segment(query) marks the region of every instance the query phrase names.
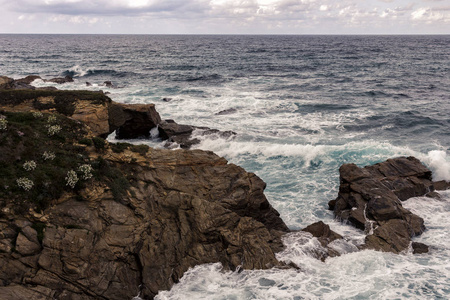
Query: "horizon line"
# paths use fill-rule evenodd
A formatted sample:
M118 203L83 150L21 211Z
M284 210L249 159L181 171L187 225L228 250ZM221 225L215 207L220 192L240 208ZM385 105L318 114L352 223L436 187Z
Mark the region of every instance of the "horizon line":
M0 33L0 35L142 35L179 36L450 36L450 33Z

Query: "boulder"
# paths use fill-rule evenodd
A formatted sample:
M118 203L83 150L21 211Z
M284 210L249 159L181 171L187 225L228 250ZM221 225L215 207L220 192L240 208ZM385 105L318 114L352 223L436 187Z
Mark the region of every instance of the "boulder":
M338 196L334 201L330 201L329 206L334 212L336 217L343 220L347 220L356 227L364 230L369 234L366 239L366 246L373 249L398 253L407 249L413 236L421 234L425 229L423 219L403 207L401 202L412 197L423 196L434 190L431 171L424 166L419 160L413 157L400 157L370 166L360 168L354 164L346 164L340 167L340 184Z
M122 139L131 139L141 137L149 137L151 129L158 126L162 122L159 114L156 110L154 104L120 104L112 101L108 112L109 116L109 128L110 132L116 131L117 138Z
M178 124L173 120L163 120L158 126L159 133L159 137L164 140L167 140L167 145L169 148L171 143L175 143L179 145L182 149L187 149L201 142L198 138L192 136L195 129L198 136L213 135L217 135L223 138L228 138L232 136L236 135L236 133L231 131L221 131L216 129L212 129L207 127L202 127L186 125Z
M110 88L114 87L113 83L110 81L105 81L104 84L106 87L110 87Z
M49 79L50 80L45 80L43 81L56 83L58 84L62 84L70 82L72 82L74 81L72 77L67 75L68 76L66 76L62 78L61 77Z

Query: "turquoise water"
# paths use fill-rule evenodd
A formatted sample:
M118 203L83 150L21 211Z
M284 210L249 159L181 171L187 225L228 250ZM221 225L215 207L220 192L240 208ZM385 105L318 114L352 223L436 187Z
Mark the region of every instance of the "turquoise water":
M450 297L450 244L446 241L450 230L450 193L444 193L441 201L424 198L414 198L405 202L405 206L426 220L427 232L415 239L431 246L431 254L415 255L408 253L400 255L370 251L354 252L355 246L362 242L364 236L358 230L335 221L331 212L327 210L327 202L337 196L339 179L338 169L341 164L351 162L363 166L401 155L415 155L433 170L435 179L450 179L450 51L450 36L88 36L52 36L0 35L0 74L17 78L36 73L46 78L68 75L74 76L76 82L57 87L65 89L87 89L108 91L113 100L125 103L154 103L163 118L170 118L182 123L235 131L238 135L227 140L216 136L200 137L201 143L195 148L211 150L261 177L267 183L266 196L291 229L299 229L321 219L346 238L346 243L334 245L344 255L321 262L310 257L311 250L320 248L317 242L295 233L285 237L286 250L278 254L280 259L297 263L303 271L286 270L246 271L239 273L222 272L218 264L199 266L189 271L171 291L161 292L156 299L446 299ZM158 141L139 140L133 142L162 147ZM118 88L107 88L101 84L110 79ZM216 113L233 108L230 114L220 115ZM35 80L35 86L52 85ZM86 88L86 80L94 85Z

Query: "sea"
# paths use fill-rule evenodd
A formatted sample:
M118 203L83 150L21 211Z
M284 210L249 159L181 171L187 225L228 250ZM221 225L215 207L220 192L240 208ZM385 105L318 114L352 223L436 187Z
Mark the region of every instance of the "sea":
M200 265L190 269L170 291L161 291L155 299L260 300L287 299L450 299L450 191L441 192L441 200L419 197L406 200L403 205L424 219L427 230L413 240L430 245L430 254L413 255L409 250L399 255L368 250L356 252L356 246L364 241L364 233L335 219L327 204L329 200L336 198L339 185L339 167L345 163L354 163L361 167L399 156L415 156L433 171L434 180L450 179L450 35L404 36L216 35L0 35L0 74L15 78L36 74L48 79L68 75L74 77L74 82L61 85L36 80L34 86L56 86L60 89L104 90L115 101L123 103L154 103L163 119L173 119L178 123L235 131L236 136L226 138L218 135L199 136L201 142L193 148L212 151L262 178L267 184L265 194L291 230L299 230L320 219L346 238L344 244L334 246L343 255L321 262L311 254L321 247L319 243L299 232L288 234L284 239L286 249L276 255L280 260L297 264L301 270L244 270L240 272L223 271L220 263ZM161 149L165 144L154 135L152 139L129 140ZM104 87L104 81L111 81L115 87ZM107 139L117 142L113 134Z

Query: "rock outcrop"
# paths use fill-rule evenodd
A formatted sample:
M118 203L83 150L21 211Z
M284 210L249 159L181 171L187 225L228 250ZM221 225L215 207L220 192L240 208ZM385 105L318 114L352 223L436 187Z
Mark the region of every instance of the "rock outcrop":
M76 129L77 135L71 128L82 125L60 115L56 121L63 127L60 133L45 137L45 146L38 144L27 150L36 137L45 135L47 116L35 118L32 114L3 112L9 121L7 130L0 131L0 136L10 142L5 149L17 144L17 149L9 149L17 160L10 160L8 176L21 172L23 161L33 158L39 164L35 170L25 174L35 182L31 189L16 187L14 177L6 190L1 190L0 210L0 295L5 299L130 299L139 293L143 299L152 298L160 289L169 289L189 268L202 263L221 262L225 269L243 268L248 269L281 266L274 254L283 248L280 236L289 230L263 194L265 183L256 176L212 153L198 150L156 150L142 145L90 143L89 130ZM47 170L61 171L63 175L70 169L77 170L79 181L71 188L67 183L64 187L64 176L56 176L53 183L45 180ZM75 161L92 166L93 177L83 175ZM40 158L43 148L56 154L53 162ZM51 198L52 183L63 192L57 198ZM23 142L13 142L17 131L24 131ZM49 192L34 189L44 187Z
M340 184L338 198L329 203L330 209L334 211L336 217L343 220L347 220L356 227L364 231L368 234L366 238L366 247L377 250L399 253L405 250L410 246L412 237L419 235L425 230L424 220L403 207L401 201L414 197L427 195L435 189L432 179L432 173L417 159L413 157L400 157L367 167L360 168L354 164L346 164L340 167ZM424 246L413 243L413 247L421 248L420 252L424 252Z
M0 109L7 111L22 111L39 110L45 112L51 112L55 111L82 122L89 126L93 135L105 138L115 130L117 139L133 139L141 137L146 138L150 137L150 129L158 128L159 138L167 141L168 148L174 143L182 148L187 149L201 141L193 136L194 129L198 131L200 135L217 135L227 138L236 134L230 131L221 131L211 128L177 124L174 120L162 120L154 104L122 104L113 101L102 92L82 91L66 91L43 88L37 89L29 84L40 76L29 76L22 79L15 80L7 77L0 77ZM70 79L56 78L52 82L58 82Z

